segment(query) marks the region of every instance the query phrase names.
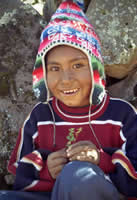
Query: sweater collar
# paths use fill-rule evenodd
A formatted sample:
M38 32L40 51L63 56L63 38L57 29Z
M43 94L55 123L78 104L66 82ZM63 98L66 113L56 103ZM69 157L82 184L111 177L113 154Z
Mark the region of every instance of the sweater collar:
M92 120L97 118L98 117L105 111L109 101L109 97L106 93L106 95L103 100L99 105L93 105L92 104L91 109L90 106L78 107L69 107L64 104L54 97L52 103L54 111L63 119L66 121L77 122L87 122L89 119L89 110L90 108L90 119Z

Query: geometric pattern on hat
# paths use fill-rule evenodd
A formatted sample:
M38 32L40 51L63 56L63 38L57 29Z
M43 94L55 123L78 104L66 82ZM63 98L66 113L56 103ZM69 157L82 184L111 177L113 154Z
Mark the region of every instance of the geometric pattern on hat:
M61 3L61 4L55 13L51 18L51 20L47 26L46 26L41 35L39 48L33 72L33 89L36 97L41 101L47 101L50 99L51 95L47 85L46 76L45 56L50 50L56 46L61 45L68 45L75 48L79 49L84 52L87 56L89 61L90 70L92 79L92 87L90 95L90 103L94 105L100 104L106 92L105 89L105 77L103 61L101 53L100 41L93 27L89 22L83 11L79 6L78 1L72 1L68 0L70 1L65 1ZM80 2L82 6L82 1L80 1Z

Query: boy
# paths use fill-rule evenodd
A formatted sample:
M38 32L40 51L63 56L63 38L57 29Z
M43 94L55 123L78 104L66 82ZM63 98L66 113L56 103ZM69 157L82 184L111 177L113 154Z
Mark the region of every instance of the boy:
M9 194L11 199L18 199L23 200L27 199L60 200L99 200L104 199L115 200L119 199L119 193L129 196L137 197L137 155L137 115L134 109L126 102L119 99L110 98L105 89L105 78L99 40L92 26L88 21L80 8L83 5L81 1L65 1L60 6L52 18L49 24L44 30L41 36L41 41L35 67L33 74L34 82L34 90L37 97L43 101L43 103L38 103L34 108L25 121L21 129L18 137L16 146L12 154L8 167L9 171L16 175L14 190L30 191L28 192L8 192L0 199L8 199Z

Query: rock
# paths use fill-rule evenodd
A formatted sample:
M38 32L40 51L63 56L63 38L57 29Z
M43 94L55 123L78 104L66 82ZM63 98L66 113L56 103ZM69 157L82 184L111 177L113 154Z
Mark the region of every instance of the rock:
M115 84L114 84L111 86L107 88L109 92L109 93L112 97L116 97L127 100L129 102L133 105L134 105L135 108L137 108L137 65L133 68L136 68L131 72L130 72L126 78Z
M44 26L45 26L43 19L38 12L29 5L25 5L18 0L12 0L12 4L10 0L1 0L0 3L0 67L0 150L0 177L2 180L4 176L7 175L7 163L12 150L15 144L19 129L24 121L29 112L32 108L36 101L32 92L32 73L33 67L39 44L39 40L41 32Z
M54 0L46 0L46 2L43 8L43 14L44 18L48 23L50 21L51 17L56 10L58 6L61 1L61 0L58 1Z
M84 1L85 3L85 13L87 11L89 4L93 1L91 0L86 0Z
M7 0L1 0L0 3L0 19L4 14L6 12L11 12L15 9L22 5L21 1L19 0L11 0L13 1Z
M38 11L40 15L43 15L43 10L44 2L46 1L42 0L21 0L22 2L26 4L30 4L32 7Z
M4 177L4 178L7 185L13 185L15 180L15 177L11 174L9 174Z
M137 4L136 0L132 0L132 4L130 0L109 1L103 0L92 0L88 8L87 13L89 20L93 25L101 40L102 48L102 52L104 59L105 67L107 75L116 78L121 79L128 75L129 72L133 70L134 67L137 62L137 14L136 16L137 10Z

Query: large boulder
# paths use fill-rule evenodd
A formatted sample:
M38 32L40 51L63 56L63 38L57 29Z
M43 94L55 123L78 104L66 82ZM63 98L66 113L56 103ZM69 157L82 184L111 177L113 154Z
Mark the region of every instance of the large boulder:
M137 1L135 0L130 1L130 0L109 1L103 0L92 0L89 5L87 12L87 15L90 22L94 27L101 41L102 53L104 59L105 69L107 77L107 88L109 92L112 97L116 97L124 99L130 102L137 108L137 96L136 92L137 82L137 26Z
M6 168L8 159L15 144L18 132L18 131L29 112L36 101L32 92L32 71L39 44L39 40L42 28L43 20L39 13L29 5L25 5L18 0L1 0L0 3L0 150L0 171L1 181L7 173L7 169Z
M107 75L116 78L121 79L128 75L128 73L132 71L136 66L137 62L137 1L135 0L122 0L115 1L113 0L109 1L103 0L92 0L89 6L87 11L87 15L90 21L93 25L101 40L103 57L104 57L105 67Z
M137 65L136 65L134 70L130 72L126 78L108 87L109 93L110 95L114 97L119 98L126 100L136 107L137 109Z

